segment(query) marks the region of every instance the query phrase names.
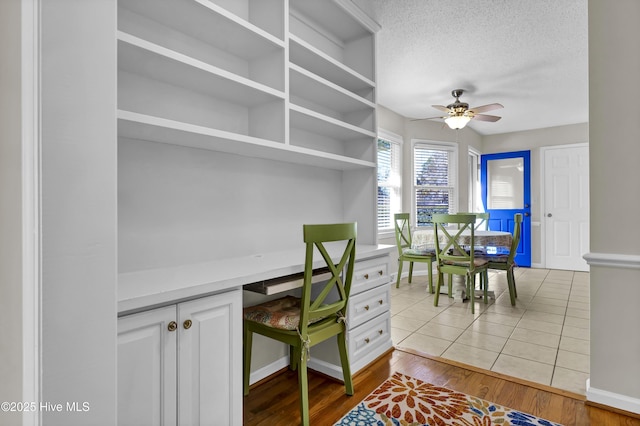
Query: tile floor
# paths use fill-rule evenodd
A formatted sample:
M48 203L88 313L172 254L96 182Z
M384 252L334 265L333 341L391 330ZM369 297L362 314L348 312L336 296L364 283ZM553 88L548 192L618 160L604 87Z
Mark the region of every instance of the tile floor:
M482 298L475 301L475 315L471 314L469 302L459 303L441 294L438 307L433 307L433 295L427 292L427 276L414 276L412 285L404 278L398 290L392 283L391 321L393 345L412 349L433 355L581 394L586 394L586 381L589 376L589 274L585 272L521 268L515 270L518 296L516 307L510 304L505 272L491 270L489 289L495 291L495 299L484 305Z

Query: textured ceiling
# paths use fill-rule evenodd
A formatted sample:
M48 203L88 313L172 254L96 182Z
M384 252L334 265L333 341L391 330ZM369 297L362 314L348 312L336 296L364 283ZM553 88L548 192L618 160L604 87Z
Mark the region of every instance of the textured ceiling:
M473 121L468 125L481 135L503 133L588 122L588 59L587 0L359 0L361 5L382 27L377 36L378 59L377 63L378 103L405 117L420 118L438 116L431 104L447 105L453 101L451 90L461 88L467 92L460 99L472 107L497 102L505 108L487 113L503 117L500 121L493 123Z

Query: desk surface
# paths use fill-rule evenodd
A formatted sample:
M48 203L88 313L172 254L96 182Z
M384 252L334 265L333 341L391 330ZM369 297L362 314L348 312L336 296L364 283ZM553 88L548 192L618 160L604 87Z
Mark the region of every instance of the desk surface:
M123 273L118 276L118 309L119 315L145 310L231 289L255 282L303 272L305 248L217 260L207 262ZM392 245L356 245L356 261L385 255L397 249ZM323 260L318 256L317 267L325 266ZM336 255L336 262L342 253L341 249Z

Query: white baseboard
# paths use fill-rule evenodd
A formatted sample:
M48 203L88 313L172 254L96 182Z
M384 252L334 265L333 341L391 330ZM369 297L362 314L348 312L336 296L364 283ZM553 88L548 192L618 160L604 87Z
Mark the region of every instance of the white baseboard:
M289 357L285 356L255 371L250 374L250 384L253 384L279 371L284 368L288 367L289 363Z
M590 379L587 379L586 386L586 396L588 401L608 406L630 412L640 414L640 399L627 396L600 389L594 388L590 386Z

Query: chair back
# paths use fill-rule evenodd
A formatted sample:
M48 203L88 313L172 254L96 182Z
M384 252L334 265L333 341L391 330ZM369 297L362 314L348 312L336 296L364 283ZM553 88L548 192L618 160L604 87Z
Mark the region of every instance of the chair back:
M357 223L303 225L303 236L306 247L305 265L301 303L299 331L305 337L309 323L334 315L341 317L346 316L346 308L350 292L354 267L357 229ZM314 300L311 300L312 280L314 265L314 254L317 249L325 263L321 266L328 268L331 277ZM344 248L340 253L340 260L335 264L324 243L340 243ZM333 289L337 290L337 301L327 302L327 297ZM315 283L315 287L320 285Z
M476 214L432 214L432 221L434 225L436 252L436 256L439 268L446 263L456 266L467 266L472 270L474 266L475 225L476 219ZM466 249L466 244L462 245L459 241L460 235L466 231L470 233L470 238L464 237L469 243L470 250ZM450 225L457 226L457 230L449 227Z
M514 216L514 228L511 246L507 263L509 264L513 263L517 250L520 241L521 233L521 229L523 218L522 213L516 213Z
M409 213L398 213L394 215L394 221L396 243L400 257L406 248L411 248L412 243L412 239L410 227L410 217Z
M488 230L489 221L490 215L488 212L480 212L476 213L468 212L460 212L457 214L472 214L476 216L475 229L476 230Z

